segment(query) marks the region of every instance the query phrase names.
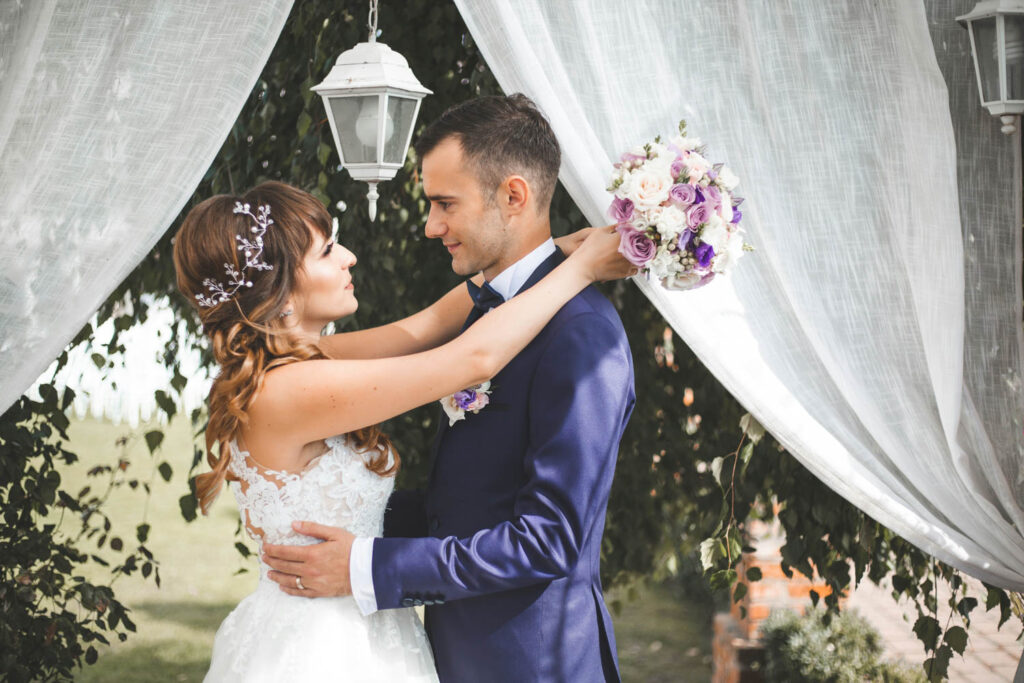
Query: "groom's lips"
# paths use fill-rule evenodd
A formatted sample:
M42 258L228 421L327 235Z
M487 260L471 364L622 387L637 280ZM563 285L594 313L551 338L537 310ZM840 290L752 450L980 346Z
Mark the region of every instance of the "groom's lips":
M449 252L450 253L454 253L454 252L460 245L460 243L452 243L450 244L444 244L444 245Z

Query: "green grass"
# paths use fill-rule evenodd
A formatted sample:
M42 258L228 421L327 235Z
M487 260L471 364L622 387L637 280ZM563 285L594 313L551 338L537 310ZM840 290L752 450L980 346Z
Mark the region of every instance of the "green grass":
M255 559L243 560L234 547L238 515L233 498L227 491L215 504L210 516L187 524L181 517L177 499L188 490L185 478L192 458L192 441L187 421L179 421L164 429L167 435L157 454L171 463L174 473L169 483L155 473L156 460L149 457L143 436L149 427L132 428L90 420L75 422L70 429L71 449L81 457L81 462L63 471L65 489L73 491L89 483L95 489L98 482L85 474L90 467L102 464L114 465L123 454L131 464L124 475L151 482L153 494L147 505L142 490L117 489L104 507L114 522L115 532L127 541L134 538L135 526L145 519L152 527L147 545L160 563L161 588L137 575L120 578L114 585L116 596L129 608L139 630L125 641L102 650L98 663L85 668L76 679L84 682L201 681L208 665L214 635L222 619L256 585ZM710 618L667 586L653 585L635 589L632 599L623 591L612 592L607 599L621 603L619 614L613 614L623 680L629 682L710 681ZM104 580L101 567L87 572L91 579ZM114 443L121 436L129 437L123 448ZM108 560L118 556L107 550ZM244 566L249 573L236 574Z

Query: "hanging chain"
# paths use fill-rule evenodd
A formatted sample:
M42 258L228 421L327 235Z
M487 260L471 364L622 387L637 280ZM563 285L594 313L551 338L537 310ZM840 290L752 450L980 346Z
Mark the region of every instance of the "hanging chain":
M375 42L377 35L378 5L378 0L370 0L370 7L368 20L369 38L369 42Z

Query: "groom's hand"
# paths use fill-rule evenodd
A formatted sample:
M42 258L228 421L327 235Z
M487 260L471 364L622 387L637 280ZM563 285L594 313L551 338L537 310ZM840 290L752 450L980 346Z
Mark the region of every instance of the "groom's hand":
M293 522L293 529L300 534L322 539L322 543L305 546L264 544L263 549L263 561L273 569L268 573L268 577L279 584L282 590L288 594L303 597L328 597L351 595L349 560L354 535L343 529L307 522Z

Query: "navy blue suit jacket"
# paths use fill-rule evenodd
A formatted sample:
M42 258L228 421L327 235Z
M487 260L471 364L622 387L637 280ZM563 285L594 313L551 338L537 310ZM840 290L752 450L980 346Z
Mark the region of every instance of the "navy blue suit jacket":
M634 403L632 360L622 324L610 302L590 287L566 304L531 343L493 379L490 405L450 427L442 414L430 481L422 500L396 494L386 521L387 533L425 531L422 538L383 538L374 540L372 575L379 608L425 604L427 627L442 682L619 681L615 641L610 618L603 600L599 566L602 535L619 442ZM565 258L558 251L538 267L522 289L531 286Z

